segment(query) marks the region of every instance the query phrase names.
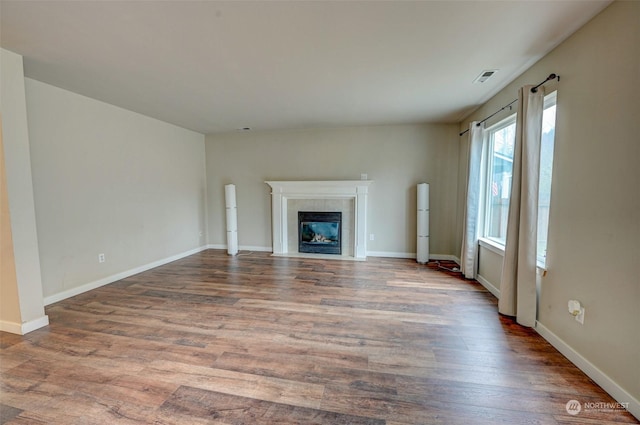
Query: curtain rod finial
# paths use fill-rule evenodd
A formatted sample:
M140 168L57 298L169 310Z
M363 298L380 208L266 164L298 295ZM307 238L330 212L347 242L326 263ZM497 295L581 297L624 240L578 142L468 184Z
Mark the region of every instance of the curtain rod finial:
M538 90L538 88L547 82L553 80L557 78L559 82L560 78L559 75L555 74L556 73L551 73L544 81L535 86L531 88L531 92L535 94Z

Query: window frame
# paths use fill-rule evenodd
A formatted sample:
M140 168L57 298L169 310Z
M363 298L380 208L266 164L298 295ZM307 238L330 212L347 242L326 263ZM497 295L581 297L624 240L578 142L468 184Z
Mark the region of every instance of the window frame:
M491 179L490 175L493 165L493 148L492 133L499 131L516 122L517 117L517 113L513 113L485 129L485 134L483 142L481 165L481 183L482 193L480 204L478 222L478 235L479 245L498 254L504 255L506 239L504 243L499 239L487 236L489 218L488 215L488 205L490 201L491 192L490 183ZM545 95L544 102L543 111L554 105L557 107L557 102L558 92L555 90L550 93ZM551 171L551 192L549 206L550 210L553 202L552 199L553 175L555 170L555 156L556 138L554 132L554 141ZM539 256L536 250L537 269L546 270L546 261L547 255ZM554 131L557 124L557 114L554 124ZM549 228L547 225L547 241L549 233ZM538 200L540 200L540 190L538 190ZM538 206L538 216L540 209Z
M543 114L549 108L556 105L556 113L554 121L554 131L553 148L551 158L551 163L550 186L549 212L546 217L549 217L552 203L552 197L553 177L555 165L555 143L556 141L555 130L557 122L557 89L545 95L543 107ZM547 221L546 238L547 242L545 245L545 253L541 256L536 248L536 259L538 268L546 270L546 256L549 231L548 220ZM540 184L541 180L539 175L538 181L539 185L538 192L538 221L540 216ZM541 156L540 167L540 171L542 171L542 158ZM541 137L544 134L541 130ZM538 229L538 237L539 235L539 227ZM541 149L542 151L542 144Z
M481 170L481 181L482 193L480 209L479 226L479 239L484 240L490 246L504 250L506 239L505 234L505 241L493 237L487 236L490 218L488 215L489 206L491 195L491 190L490 186L491 178L490 174L493 167L493 145L494 141L493 134L516 123L517 113L513 113L485 129L483 144Z

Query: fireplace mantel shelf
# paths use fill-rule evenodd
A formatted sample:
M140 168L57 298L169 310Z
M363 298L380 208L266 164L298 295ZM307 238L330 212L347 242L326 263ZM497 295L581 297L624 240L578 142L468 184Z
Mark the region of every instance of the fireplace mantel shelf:
M268 181L264 182L272 187L272 193L294 194L298 193L308 195L337 194L354 194L367 188L374 181L370 180L337 180L335 181Z
M333 181L265 181L272 189L272 221L273 251L274 255L298 254L289 251L287 239L287 205L288 199L329 199L333 198L346 199L354 199L355 205L354 258L362 260L366 259L367 205L368 188L373 180L337 180Z

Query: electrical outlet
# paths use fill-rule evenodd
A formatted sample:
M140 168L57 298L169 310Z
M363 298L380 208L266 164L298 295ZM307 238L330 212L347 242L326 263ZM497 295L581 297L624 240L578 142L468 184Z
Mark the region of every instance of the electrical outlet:
M574 316L575 320L579 322L580 324L584 324L584 319L585 309L578 300L569 300L568 305L568 310L571 315Z
M361 173L361 180L367 180L368 178L368 174L364 173Z
M375 236L372 232L369 236L370 241L374 241L375 240Z
M98 256L98 259L99 263L104 263L106 261L105 256L105 254L104 253L100 253Z

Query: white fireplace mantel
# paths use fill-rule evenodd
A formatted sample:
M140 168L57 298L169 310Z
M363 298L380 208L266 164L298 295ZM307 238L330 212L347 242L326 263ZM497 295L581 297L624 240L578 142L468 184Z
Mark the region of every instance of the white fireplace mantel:
M348 180L346 181L265 181L272 189L272 224L273 254L278 255L285 255L289 253L287 233L287 203L289 199L354 199L355 209L354 250L354 258L362 260L366 259L367 207L368 186L374 181L368 180Z

